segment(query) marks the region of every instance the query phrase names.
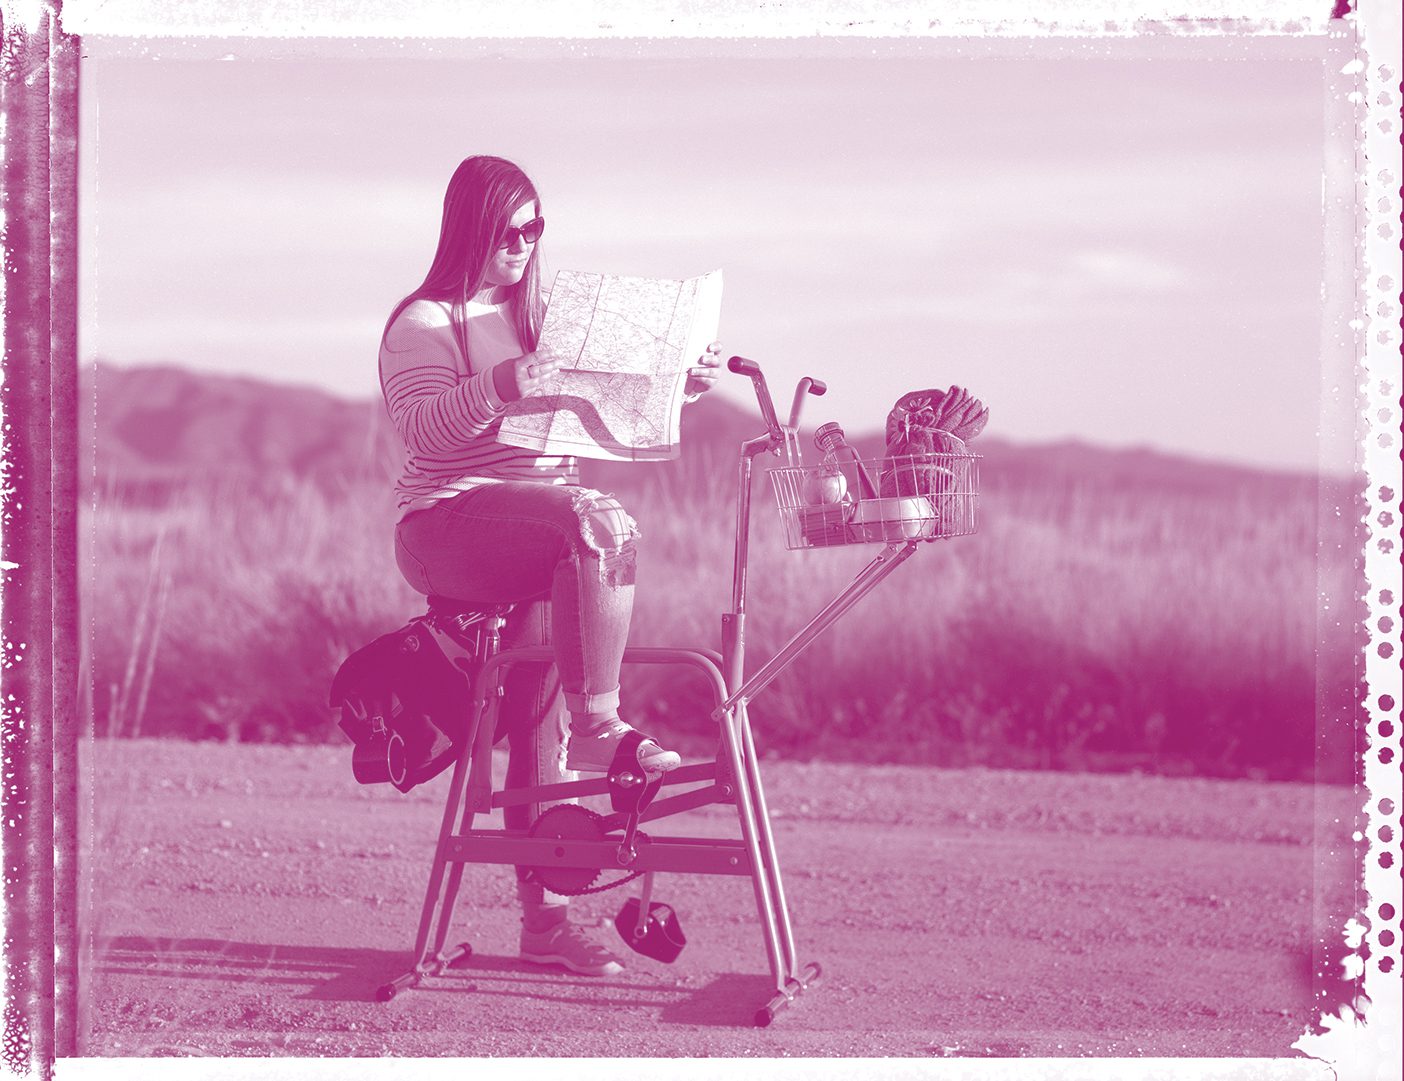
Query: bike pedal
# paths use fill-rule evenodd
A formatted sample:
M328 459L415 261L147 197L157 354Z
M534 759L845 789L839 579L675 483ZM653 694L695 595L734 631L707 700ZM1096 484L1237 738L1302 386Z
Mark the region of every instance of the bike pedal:
M636 952L665 963L671 963L679 956L686 943L676 912L668 904L652 901L641 934L639 930L640 898L630 897L613 921L617 930L626 943Z

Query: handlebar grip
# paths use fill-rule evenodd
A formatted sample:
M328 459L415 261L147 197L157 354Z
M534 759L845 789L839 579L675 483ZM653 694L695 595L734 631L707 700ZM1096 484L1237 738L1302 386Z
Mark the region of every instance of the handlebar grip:
M727 363L730 371L736 374L751 376L760 374L760 367L757 362L748 359L740 356L732 356Z
M817 396L823 396L827 391L827 386L823 381L811 379L808 388L808 393Z
M805 375L797 384L790 414L789 425L790 429L796 429L806 394L823 395L827 389L826 384Z

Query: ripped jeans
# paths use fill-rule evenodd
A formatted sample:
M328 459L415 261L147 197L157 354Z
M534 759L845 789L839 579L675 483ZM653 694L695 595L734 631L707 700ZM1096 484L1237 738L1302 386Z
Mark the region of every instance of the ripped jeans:
M613 497L579 486L507 480L478 487L406 516L395 529L395 553L400 572L415 590L472 602L516 604L503 630L502 649L552 644L560 681L549 663L513 664L506 669L498 732L509 738L508 786L517 787L559 783L573 778L565 769L568 728L564 705L574 714L602 712L617 707L621 667L633 605L637 525ZM537 806L518 805L504 809L508 829L525 829L539 812Z

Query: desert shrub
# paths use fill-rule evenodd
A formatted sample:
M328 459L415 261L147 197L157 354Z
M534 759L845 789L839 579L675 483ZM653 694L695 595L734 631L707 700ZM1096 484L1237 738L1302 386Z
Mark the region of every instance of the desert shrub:
M757 698L751 716L761 752L1054 768L1172 768L1310 776L1318 707L1349 710L1353 691L1351 617L1334 632L1318 618L1318 594L1352 604L1354 567L1317 560L1318 517L1309 485L1292 498L1237 489L1217 497L1102 489L1087 483L1056 488L1004 486L984 499L978 535L924 546ZM94 710L99 731L289 739L338 738L324 696L331 673L345 653L422 609L393 566L390 498L384 483L348 483L335 490L286 478L256 488L205 484L172 490L165 502L125 502L118 491L100 492L84 528L93 568L83 599L93 627ZM718 645L721 612L730 604L734 463L696 461L642 478L622 496L643 526L634 644ZM814 552L785 552L763 475L757 477L746 631L752 672L880 550L872 545ZM715 741L704 686L672 669L626 669L625 686L632 718L666 729L686 750L703 751Z

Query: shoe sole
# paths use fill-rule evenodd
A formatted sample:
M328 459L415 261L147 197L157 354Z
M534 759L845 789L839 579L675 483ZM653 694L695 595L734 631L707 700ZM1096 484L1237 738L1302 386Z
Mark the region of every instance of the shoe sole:
M677 768L681 765L681 758L676 753L668 752L661 756L656 756L647 763L642 764L646 774L650 776L658 776ZM574 761L567 758L566 769L578 772L593 772L608 773L611 763L602 765L595 763L582 763Z
M575 974L597 977L616 975L623 972L623 965L616 961L610 961L596 968L588 968L577 965L562 955L539 955L522 953L518 955L522 961L533 964L542 965L559 964Z

